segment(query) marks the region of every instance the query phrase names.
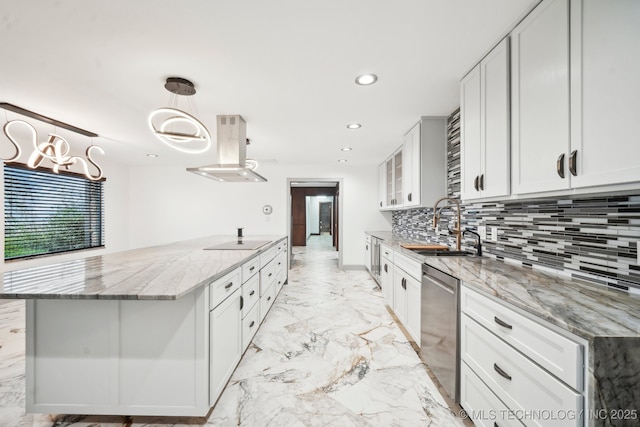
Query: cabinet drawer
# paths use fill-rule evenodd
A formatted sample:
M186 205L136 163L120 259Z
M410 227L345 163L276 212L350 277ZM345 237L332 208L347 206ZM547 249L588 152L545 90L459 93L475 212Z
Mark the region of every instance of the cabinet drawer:
M510 416L508 408L495 395L464 362L461 362L460 385L461 401L460 403L476 426L481 427L493 427L496 425L510 427L522 427L522 423Z
M394 262L394 251L390 248L389 247L382 244L381 244L380 248L380 252L381 258L385 259L389 261L389 263L393 264Z
M248 347L259 327L260 321L260 309L259 304L256 304L248 311L247 315L243 318L242 323L242 344L243 352Z
M279 241L276 245L276 254L281 254L279 253L283 252L287 245L287 240L285 239L281 241Z
M269 262L273 260L276 254L276 246L271 247L260 254L260 268L264 268Z
M269 287L271 287L276 280L276 264L273 260L260 270L260 296L262 296Z
M242 267L242 282L244 283L248 281L251 277L259 272L260 266L260 260L258 255L245 263Z
M273 285L266 289L264 294L261 296L260 301L259 307L260 315L260 322L263 321L267 313L273 304L275 300L276 294L276 286Z
M461 293L461 311L467 314L502 339L525 354L550 372L575 389L581 391L583 390L583 349L581 345L555 332L493 300L463 286Z
M511 410L522 411L526 414L542 413L555 414L567 413L576 415L574 420L559 417L526 419L526 425L563 426L571 425L582 426L582 420L580 416L583 407L583 396L571 389L555 378L476 322L463 313L461 317L461 358L479 377Z
M243 309L243 319L246 315L255 305L259 299L259 275L254 275L251 279L242 285Z
M219 304L223 301L236 290L240 288L241 284L240 277L241 273L241 269L239 268L218 279L209 285L210 289L210 310L214 309Z
M422 277L422 264L419 262L399 253L394 253L394 262L395 266L400 268L403 270L415 279L420 281Z

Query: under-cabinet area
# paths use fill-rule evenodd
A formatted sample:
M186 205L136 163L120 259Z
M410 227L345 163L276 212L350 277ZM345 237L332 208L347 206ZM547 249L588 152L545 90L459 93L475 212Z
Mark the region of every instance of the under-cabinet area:
M85 260L81 262L99 262L104 268L103 277L96 277L76 289L47 288L46 284L36 282L42 270L22 270L5 276L3 297L26 298L26 408L28 412L152 416L205 416L215 403L287 279L288 246L286 237L267 241L260 250L219 251L204 249L221 238L208 238L156 248ZM125 272L140 268L145 260L160 265L166 277L153 279L144 289L137 289L137 283L120 279ZM49 270L58 272L58 278L65 277L65 265L54 265ZM192 261L178 266L167 261L186 256ZM190 276L190 283L180 281Z

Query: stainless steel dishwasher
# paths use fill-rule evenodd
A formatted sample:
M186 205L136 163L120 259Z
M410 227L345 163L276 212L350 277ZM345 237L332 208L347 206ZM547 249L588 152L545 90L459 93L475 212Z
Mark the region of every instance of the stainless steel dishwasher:
M460 358L459 341L459 296L460 280L426 264L423 264L421 307L421 351L423 360L430 368L432 372L449 395L458 404L460 399L459 384L459 362Z

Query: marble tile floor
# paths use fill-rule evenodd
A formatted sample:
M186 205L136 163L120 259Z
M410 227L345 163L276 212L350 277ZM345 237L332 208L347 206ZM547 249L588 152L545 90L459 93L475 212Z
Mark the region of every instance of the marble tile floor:
M0 426L191 426L196 425L219 426L341 426L461 426L465 424L457 415L458 408L450 409L407 339L384 306L381 293L366 271L342 271L337 268L337 253L331 246L330 236L312 236L307 247L293 247L293 264L289 274L289 282L283 289L207 420L189 419L24 414L24 301L0 301Z

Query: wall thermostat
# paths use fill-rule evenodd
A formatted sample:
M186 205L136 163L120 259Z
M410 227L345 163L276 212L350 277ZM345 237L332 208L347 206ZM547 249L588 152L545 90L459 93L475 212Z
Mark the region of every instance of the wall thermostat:
M270 205L264 205L262 209L264 214L266 215L270 215L272 212L272 206Z

